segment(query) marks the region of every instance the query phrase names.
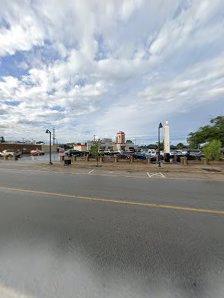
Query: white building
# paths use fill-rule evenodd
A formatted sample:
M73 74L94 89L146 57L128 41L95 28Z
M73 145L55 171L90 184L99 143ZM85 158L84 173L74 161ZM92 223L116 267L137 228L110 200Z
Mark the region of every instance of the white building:
M81 152L86 152L87 150L87 143L83 144L80 143L76 144L73 146L74 150L77 150Z

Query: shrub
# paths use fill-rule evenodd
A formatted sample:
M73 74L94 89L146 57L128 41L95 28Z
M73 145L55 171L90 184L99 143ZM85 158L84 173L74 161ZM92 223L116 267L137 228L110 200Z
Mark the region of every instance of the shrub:
M207 160L220 160L221 158L221 142L218 140L214 140L209 143L209 144L204 147L204 153Z

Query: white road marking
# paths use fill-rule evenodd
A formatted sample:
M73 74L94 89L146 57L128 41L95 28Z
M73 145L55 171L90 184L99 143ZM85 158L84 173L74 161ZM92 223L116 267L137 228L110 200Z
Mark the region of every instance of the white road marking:
M147 172L148 177L151 178L155 176L157 176L161 178L166 178L166 176L162 173L161 172L155 173L151 173Z
M162 173L160 172L159 174L164 178L166 178L166 176Z
M93 170L91 170L87 173L90 174L94 172L94 168Z

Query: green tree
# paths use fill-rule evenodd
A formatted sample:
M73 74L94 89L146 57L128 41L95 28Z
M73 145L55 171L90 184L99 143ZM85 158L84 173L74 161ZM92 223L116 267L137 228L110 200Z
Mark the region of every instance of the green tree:
M221 156L221 142L218 140L213 140L213 141L209 143L209 144L205 146L203 150L206 158L208 160L220 160Z
M0 142L3 143L5 142L5 139L2 135L0 138Z
M178 148L176 149L181 149L185 146L184 145L183 143L178 143L176 147Z
M133 141L131 140L126 140L126 144L133 144Z
M177 146L171 144L170 147L171 150L176 150L177 148Z
M99 164L99 155L100 143L101 145L100 139L95 141L94 141L93 145L91 147L90 152L92 156L96 159L96 165L97 167L99 166L98 162Z
M91 155L95 158L98 158L99 152L99 143L98 142L94 142L96 143L92 145L90 151Z
M187 140L191 148L196 148L201 144L215 140L219 140L221 142L221 146L224 146L224 116L219 116L210 120L210 125L207 125L199 128L199 130L195 132L191 132L188 136Z
M156 144L149 144L148 147L150 149L157 149L158 147L158 145Z

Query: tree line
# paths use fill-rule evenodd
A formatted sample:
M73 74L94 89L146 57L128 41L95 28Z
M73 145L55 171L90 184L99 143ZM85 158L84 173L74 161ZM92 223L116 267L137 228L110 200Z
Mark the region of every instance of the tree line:
M201 145L207 143L209 143L215 140L219 141L222 147L224 147L224 116L219 116L210 120L210 124L200 127L198 131L194 132L191 132L188 136L187 140L191 148L197 148Z
M203 147L203 151L207 160L219 160L221 157L221 147L224 147L224 116L219 116L210 120L210 124L200 127L198 131L189 133L187 140L191 148L197 148L200 146L204 145Z

